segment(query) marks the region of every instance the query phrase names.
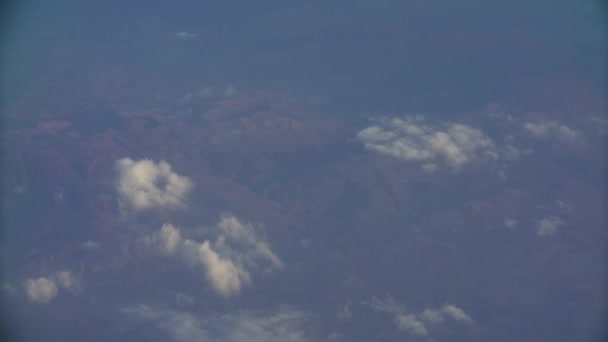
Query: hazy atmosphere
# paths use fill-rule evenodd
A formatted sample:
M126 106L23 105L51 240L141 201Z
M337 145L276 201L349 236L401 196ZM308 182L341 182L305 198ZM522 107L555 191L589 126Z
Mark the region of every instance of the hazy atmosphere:
M0 291L3 341L226 341L230 342L361 341L605 341L608 312L606 194L608 118L606 114L606 8L601 1L394 0L358 1L127 1L16 1L2 9L0 45L0 194L1 198Z

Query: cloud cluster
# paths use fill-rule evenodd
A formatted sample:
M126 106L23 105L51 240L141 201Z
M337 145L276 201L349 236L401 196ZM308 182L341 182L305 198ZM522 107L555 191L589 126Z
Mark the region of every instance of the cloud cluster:
M282 342L286 341L297 342L309 340L307 329L310 320L308 315L301 311L287 308L282 308L268 312L258 312L241 310L233 314L215 315L204 317L185 311L181 311L161 309L156 309L146 305L140 305L122 309L124 314L139 321L151 322L156 328L166 332L176 341L185 341L260 342Z
M80 291L81 287L79 279L74 276L70 271L60 271L48 277L30 278L24 281L23 285L29 300L36 303L48 303L54 299L59 293L59 289L63 289L72 292L76 292Z
M557 231L559 227L565 223L563 219L559 217L555 216L548 216L543 218L537 222L537 235L540 237L548 237L554 235Z
M524 129L532 136L538 138L544 138L555 137L562 140L570 141L574 141L579 137L579 133L565 125L554 121L542 121L540 122L528 122L524 124Z
M223 215L214 230L217 235L215 241L206 240L201 243L187 238L182 237L179 229L170 224L164 224L160 230L145 238L145 243L166 256L175 255L193 265L200 265L204 267L206 276L214 290L222 296L230 296L238 294L244 286L251 283L252 277L251 272L255 270L262 270L268 272L283 268L283 263L271 249L267 242L260 233L260 229L248 223L242 222L233 215Z
M366 128L357 133L357 138L364 143L367 149L395 157L402 160L424 162L424 171L434 171L436 162L443 161L453 169L457 169L468 163L488 158L496 159L498 155L493 141L480 130L463 124L447 124L443 130L426 125L421 117L414 118L403 118L381 119L378 124Z
M169 164L163 161L156 163L150 160L145 160L135 161L128 158L124 158L116 161L116 169L118 174L116 184L116 190L119 196L119 200L123 209L138 211L154 208L173 208L185 206L184 202L186 197L193 187L193 183L189 178L179 175L174 172Z
M395 324L399 330L405 331L416 336L425 337L429 335L429 329L443 322L447 318L457 322L469 325L474 323L473 319L462 309L456 306L450 304L446 304L442 307L438 309L426 308L422 313L418 314L408 312L405 307L389 295L385 300L378 299L377 297L373 297L371 301L364 303L370 306L375 310L384 312L391 315Z

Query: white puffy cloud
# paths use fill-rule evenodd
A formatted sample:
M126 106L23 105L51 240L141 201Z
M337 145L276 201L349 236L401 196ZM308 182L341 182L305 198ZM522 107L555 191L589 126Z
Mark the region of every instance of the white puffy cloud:
M537 235L540 237L548 237L554 235L557 231L559 227L565 223L563 219L559 217L555 216L549 216L543 218L537 222Z
M140 305L122 309L123 313L137 321L151 322L155 328L167 332L175 341L244 342L282 342L286 341L295 342L302 342L312 340L308 331L310 323L309 315L301 311L287 308L282 308L266 312L241 310L236 312L222 315L213 315L205 317L191 312L152 308L146 305Z
M534 137L541 138L556 137L562 140L567 140L571 141L575 140L579 137L579 133L576 130L572 129L565 125L551 120L546 121L534 122L528 122L524 124L524 128L530 135Z
M214 242L207 240L199 242L181 236L179 229L170 224L166 224L158 231L144 238L145 243L165 255L174 255L193 265L203 267L207 278L215 291L222 296L230 296L238 294L243 287L251 283L252 279L251 272L257 270L274 271L283 267L283 263L271 249L258 227L241 221L233 215L223 215L219 222L212 230L216 237Z
M467 324L473 324L473 319L462 309L456 306L449 304L444 305L442 308L438 309L427 308L419 314L412 313L407 311L405 306L397 302L392 296L388 295L385 300L383 300L373 297L371 302L364 302L375 310L384 312L392 316L394 322L398 329L417 336L425 337L430 334L430 328L444 322L445 318L449 318L455 321Z
M69 271L59 271L47 277L31 278L24 281L23 285L26 291L26 295L30 301L38 303L47 303L54 299L59 294L59 289L63 289L73 293L81 291L81 281Z
M48 278L44 277L41 277L36 279L27 279L24 283L24 288L25 286L27 296L30 301L38 303L47 303L56 297L58 292L58 288L56 284Z
M145 160L135 161L128 158L124 158L116 161L116 169L118 173L116 185L116 190L119 196L120 203L123 208L137 211L155 208L173 208L185 206L184 202L186 197L193 187L193 183L189 178L179 175L174 172L169 164L163 161L156 163L150 160Z
M449 124L442 130L424 124L422 118L396 118L380 120L378 124L364 129L357 134L357 138L364 143L367 149L408 161L417 161L424 162L424 170L430 172L435 170L435 163L443 161L455 170L468 163L488 158L496 159L498 155L493 141L480 130L463 124Z

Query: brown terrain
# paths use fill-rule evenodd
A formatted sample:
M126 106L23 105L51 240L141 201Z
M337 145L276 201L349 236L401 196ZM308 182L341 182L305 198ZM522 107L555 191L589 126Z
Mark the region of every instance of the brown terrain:
M327 287L338 290L327 299L342 304L349 296L384 290L379 285L395 276L393 270L416 270L416 278L408 282L422 304L442 298L426 284L451 279L454 288L471 287L471 278L480 274L488 276L475 286L480 301L499 306L536 303L543 299L542 284L524 291L510 275L518 275L533 283L541 276L560 281L576 276L560 267L571 256L596 248L606 240L605 230L597 229L601 204L593 204L598 190L581 179L552 179L551 195L566 197L575 204L572 213L564 215L569 233L540 242L532 224L548 212L541 205L553 205L534 194L547 192L549 186L536 183L545 171L519 164L513 167L517 175L506 183L472 168L459 174L424 174L419 167L365 151L353 137L362 128L300 106L283 94L261 91L244 91L228 97L196 98L190 104L175 106L175 101L183 95L164 88L159 80L133 81L117 67L95 66L82 81L57 87L49 76L5 111L8 124L0 139L5 156L1 192L7 209L5 238L18 253L25 268L18 271L24 278L29 274L50 271L75 263L92 276L133 269L132 263L147 256L134 245L142 231L158 230L159 222L175 219L177 225L193 226L213 223L221 212L230 211L248 220L265 223L276 249L287 253L305 238L330 240L309 265L294 259L291 267L296 275L279 286L295 296L309 290L306 275L313 271L327 276ZM117 158L167 160L176 172L192 179L196 185L186 210L171 214L163 212L137 214L137 220L120 213L113 188ZM580 283L576 289L604 303L600 274L593 283ZM94 257L79 248L85 240L98 241L102 247ZM517 218L521 225L511 231L503 225L506 218ZM495 279L496 265L500 265L504 279ZM169 262L157 267L164 269L177 267ZM360 267L373 262L376 267ZM77 89L83 83L89 88Z

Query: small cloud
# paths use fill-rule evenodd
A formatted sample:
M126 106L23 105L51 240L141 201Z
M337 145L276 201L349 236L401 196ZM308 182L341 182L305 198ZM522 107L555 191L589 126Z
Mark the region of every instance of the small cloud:
M69 271L60 271L56 272L53 278L55 282L60 287L74 293L81 291L81 281Z
M559 227L565 223L564 220L559 217L555 216L549 216L545 217L538 221L537 226L537 235L540 237L548 237L554 235L557 231Z
M30 301L38 303L47 303L56 297L58 292L58 288L55 283L51 280L44 277L41 277L36 279L27 279L24 283L24 288L25 286L27 296Z
M409 314L407 315L397 314L394 319L397 326L399 330L406 331L414 335L421 336L427 336L428 332L426 327L424 323L417 319L415 315Z
M166 255L170 255L174 253L178 245L178 244L182 243L182 239L179 230L170 224L164 224L159 231L154 234L149 238L148 242L154 244L162 253Z
M31 278L24 281L23 285L25 288L28 299L33 302L40 303L47 303L54 299L59 294L59 289L63 289L73 293L80 292L82 287L80 280L68 271L60 271L48 277L42 277L34 279Z
M81 244L81 248L92 251L97 250L98 250L101 248L99 243L94 241L93 241L90 240L86 241Z
M450 304L446 304L441 310L442 313L447 316L450 317L456 321L463 322L463 323L472 324L473 320L464 310L460 308Z
M441 309L426 308L422 313L418 314L408 312L403 305L399 303L392 297L389 294L385 300L381 300L373 296L371 303L365 303L374 309L391 315L398 329L417 336L425 337L430 334L430 328L438 325L444 322L445 318L450 318L455 321L468 324L473 324L473 319L462 309L453 305L449 304L444 305Z
M437 324L442 322L443 320L443 315L441 311L435 310L428 308L423 311L420 318L430 324Z
M518 222L517 220L512 218L507 218L509 219L505 219L504 222L505 227L511 229L517 226Z
M498 156L493 141L480 130L463 124L449 124L442 130L424 124L421 117L415 118L396 118L380 120L379 124L364 129L357 134L357 138L362 141L367 149L383 154L389 155L405 161L416 161L423 162L424 171L430 172L434 171L436 162L443 161L455 170L466 164L488 158L494 159Z
M572 204L569 201L560 199L556 201L556 203L561 213L565 214L569 214L573 213L574 209Z
M175 293L175 298L176 304L180 305L181 306L189 306L194 305L195 301L194 297L188 295L180 292L176 292L178 293Z
M207 272L207 277L217 292L224 296L230 296L239 293L242 286L251 282L250 274L237 262L227 258L222 257L209 246L209 241L205 241L199 248L199 254L201 262L205 265Z
M182 106L189 104L191 101L193 96L192 93L189 92L177 100L177 105Z
M197 92L197 96L201 98L205 98L213 96L213 92L214 93L212 88L208 86L205 86Z
M135 161L128 158L123 158L116 162L117 177L116 188L121 206L127 209L138 211L155 208L168 208L185 207L184 201L186 197L193 188L193 183L189 178L179 175L174 172L169 164L163 161L156 163L150 160L145 160Z
M554 121L542 121L540 122L528 122L524 124L524 129L532 136L538 138L542 138L557 137L558 139L572 141L576 140L579 136L579 133L565 125Z
M184 40L193 39L197 37L199 35L196 33L192 33L184 31L176 32L174 36L179 39Z
M428 173L432 173L436 171L437 165L432 163L423 164L423 166L422 167L424 171Z

